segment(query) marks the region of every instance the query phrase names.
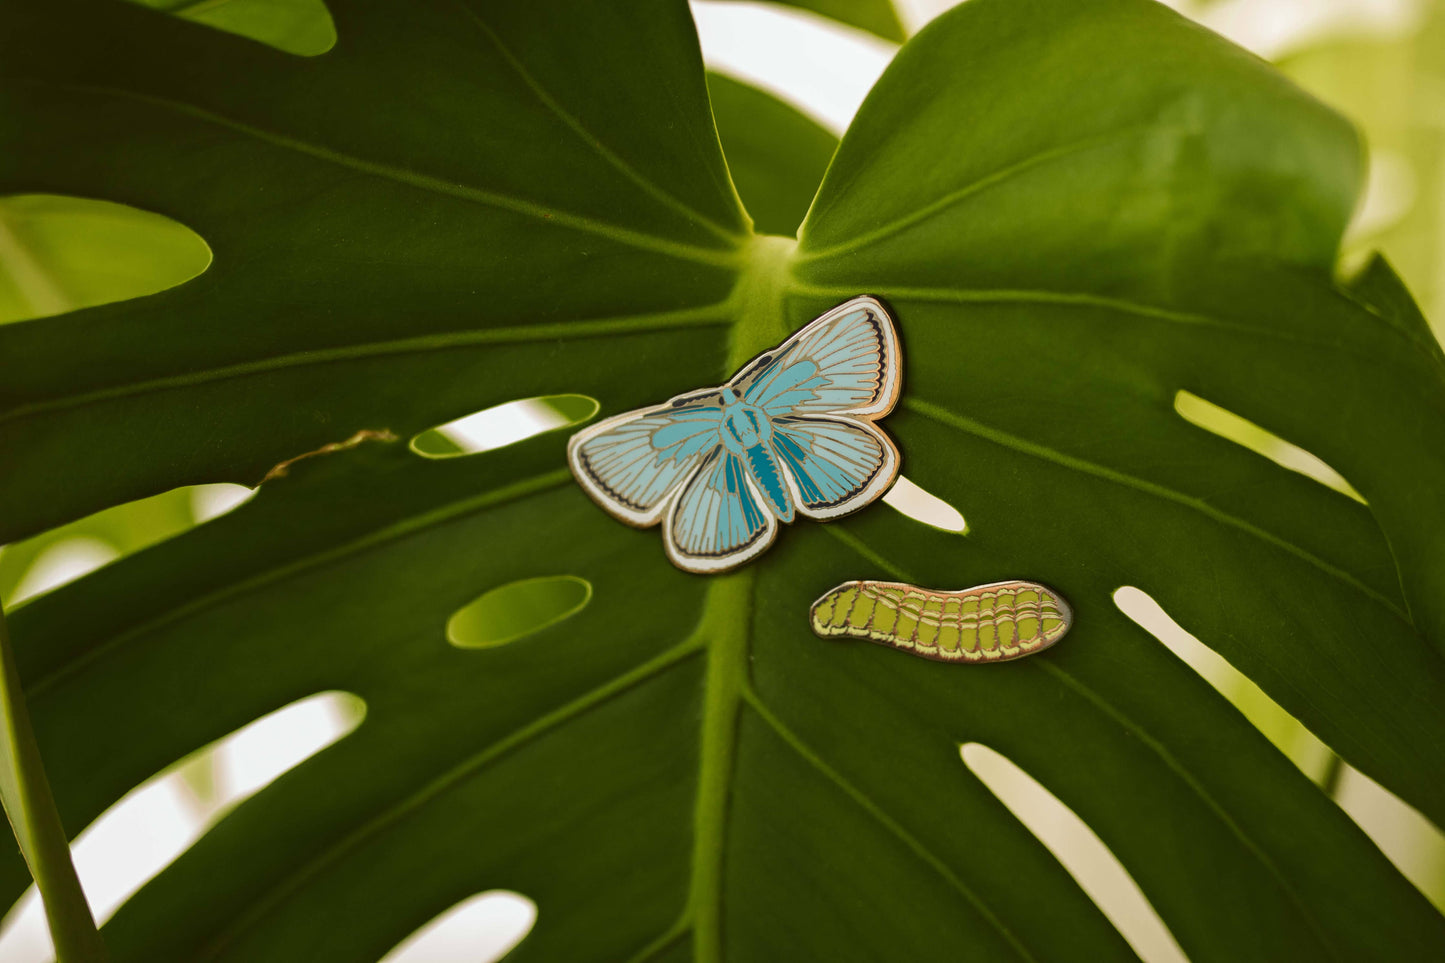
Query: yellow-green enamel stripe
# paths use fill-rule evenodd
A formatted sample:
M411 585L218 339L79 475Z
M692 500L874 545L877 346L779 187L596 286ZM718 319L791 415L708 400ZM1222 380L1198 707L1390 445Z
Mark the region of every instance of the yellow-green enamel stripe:
M818 636L859 638L901 649L925 658L948 662L999 662L1021 657L1051 646L1066 634L1072 623L1072 613L1066 601L1054 591L1037 583L1012 579L953 592L932 590L899 582L853 581L840 584L817 600L809 613L813 629Z

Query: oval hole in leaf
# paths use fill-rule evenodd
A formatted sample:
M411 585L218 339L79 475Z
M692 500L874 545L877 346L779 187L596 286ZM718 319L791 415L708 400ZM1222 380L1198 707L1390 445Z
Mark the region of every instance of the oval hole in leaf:
M980 743L964 743L959 750L965 765L1064 866L1145 963L1188 963L1187 957L1133 878L1093 830L1057 797L1007 757Z
M1187 391L1176 392L1174 407L1179 415L1196 426L1256 452L1286 468L1304 475L1363 504L1365 500L1339 473L1315 455L1287 441L1246 419Z
M488 648L512 642L558 623L580 612L590 602L592 591L590 583L576 576L565 575L534 578L512 582L489 591L455 612L448 621L445 634L452 645L462 648Z
M221 817L287 771L354 731L362 723L366 708L363 699L344 691L324 691L288 704L191 753L131 790L103 813L74 840L71 847L76 869L98 924L110 918L124 902L199 840ZM54 956L42 909L33 883L0 924L0 959L10 963L46 963Z
M176 17L248 38L289 53L301 56L315 56L329 51L338 40L331 15L323 0L183 0L131 0L143 6L169 13Z
M414 932L387 954L379 963L440 963L444 961L464 961L476 963L499 960L521 942L534 926L537 915L536 903L521 894L504 890L491 890L473 896L456 904Z
M412 450L428 458L448 458L499 448L545 432L580 423L591 418L601 407L595 398L578 394L564 394L523 399L491 407L434 427L413 437L410 444Z
M1445 911L1445 834L1407 803L1339 759L1327 745L1234 666L1174 621L1151 596L1134 586L1122 586L1112 595L1118 610L1163 643L1214 688L1313 781L1322 786L1398 868L1435 905Z
M967 534L968 528L965 518L954 506L923 489L901 474L884 497L883 501L902 514L929 526L950 532Z
M61 195L29 194L0 197L0 323L31 319L156 293L195 277L205 271L213 258L209 247L199 235L187 227L164 216L117 203Z

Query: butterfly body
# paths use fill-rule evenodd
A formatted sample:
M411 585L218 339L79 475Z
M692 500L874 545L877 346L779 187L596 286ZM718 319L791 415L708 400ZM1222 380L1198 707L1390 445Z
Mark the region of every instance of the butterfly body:
M792 522L794 515L794 508L776 455L772 449L773 426L766 413L755 406L742 402L739 398L724 404L722 421L719 434L722 446L735 456L739 456L766 499L768 506L781 521Z
M687 572L721 572L754 558L774 541L778 522L791 523L798 514L825 521L860 509L883 493L897 476L899 456L890 439L872 422L891 411L900 390L901 368L896 333L885 309L874 299L860 296L822 315L774 349L757 356L721 388L690 392L661 405L617 415L572 436L568 463L588 494L615 517L640 528L663 522L668 557Z

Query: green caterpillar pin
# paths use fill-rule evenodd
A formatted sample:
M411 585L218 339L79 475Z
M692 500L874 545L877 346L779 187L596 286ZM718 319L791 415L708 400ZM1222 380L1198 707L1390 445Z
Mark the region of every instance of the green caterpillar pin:
M1061 595L1040 584L1012 579L957 591L932 591L905 583L851 580L835 587L815 602L810 611L812 630L821 637L847 637L864 639L897 648L925 658L946 662L997 662L1019 658L1050 647L1066 634L1072 623L1072 611Z

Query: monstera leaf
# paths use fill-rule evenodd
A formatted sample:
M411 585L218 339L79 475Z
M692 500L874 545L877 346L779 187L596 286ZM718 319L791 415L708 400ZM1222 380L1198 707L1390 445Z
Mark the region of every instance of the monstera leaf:
M1439 959L1445 923L1342 812L1192 670L1114 607L1118 586L1139 586L1357 767L1439 822L1445 819L1445 501L1445 362L1405 291L1381 262L1346 288L1329 273L1360 175L1359 149L1347 125L1260 63L1148 0L969 0L906 43L833 156L796 239L754 234L724 162L691 22L682 3L332 0L336 46L308 59L125 3L37 0L0 13L0 192L80 196L133 205L194 229L215 253L207 272L167 292L0 328L0 538L21 538L105 507L189 483L270 479L247 506L20 607L11 617L19 673L64 826L72 836L131 787L185 754L278 707L324 689L352 691L368 704L363 725L241 806L121 909L102 932L116 960L370 961L457 899L494 887L530 895L540 913L516 960L1062 960L1131 958L1131 948L1038 840L963 766L959 744L981 743L1011 758L1076 811L1121 859L1192 960ZM691 577L668 566L657 534L610 520L570 480L560 431L475 456L424 460L403 441L434 424L511 399L574 392L599 398L603 416L710 384L831 305L862 292L890 302L904 343L903 402L883 425L900 443L905 474L967 515L967 537L926 527L879 504L842 523L794 525L760 562L725 577ZM1050 652L1004 666L945 666L868 644L820 641L807 628L808 603L840 580L871 576L951 589L1015 576L1047 582L1073 603L1075 629ZM498 587L561 577L590 586L582 609L521 638L481 648L448 644L453 613ZM1322 456L1365 498L1363 505L1182 420L1173 406L1186 389ZM718 118L755 174L799 145L817 140L784 110L733 110L751 95L720 86ZM761 222L783 231L797 212L750 190ZM806 163L779 162L773 184L811 191ZM27 882L21 861L7 857L0 880L11 897Z

